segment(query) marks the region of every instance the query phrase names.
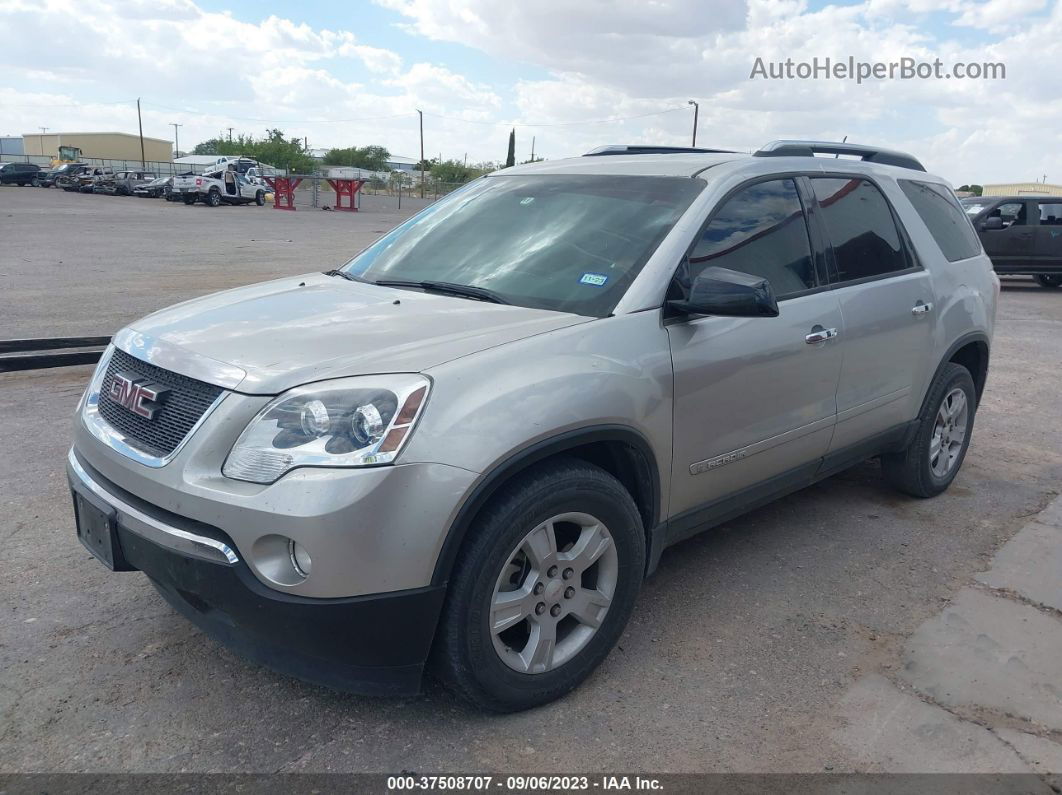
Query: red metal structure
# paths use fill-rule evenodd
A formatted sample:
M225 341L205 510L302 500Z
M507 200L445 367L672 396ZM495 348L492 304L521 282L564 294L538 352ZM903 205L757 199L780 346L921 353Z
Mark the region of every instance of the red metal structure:
M335 178L330 178L326 180L335 192L336 198L334 210L341 211L357 212L356 199L356 195L365 184L366 180L357 179ZM344 197L350 197L346 206L344 206L343 201Z
M274 194L274 209L295 211L294 200L294 191L304 178L300 176L263 176L264 180L268 183Z

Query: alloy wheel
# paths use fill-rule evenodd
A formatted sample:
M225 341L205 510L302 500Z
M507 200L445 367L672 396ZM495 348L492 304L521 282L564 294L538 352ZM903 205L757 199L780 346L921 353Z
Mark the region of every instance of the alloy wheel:
M929 457L930 467L935 477L942 478L949 474L954 467L963 448L968 426L969 407L965 392L959 388L954 388L945 396L938 410L929 447Z
M619 575L619 560L616 546L608 529L600 520L586 513L564 513L546 520L530 531L510 554L498 578L491 600L488 621L495 651L507 666L521 673L538 674L556 669L580 652L595 635L611 605Z

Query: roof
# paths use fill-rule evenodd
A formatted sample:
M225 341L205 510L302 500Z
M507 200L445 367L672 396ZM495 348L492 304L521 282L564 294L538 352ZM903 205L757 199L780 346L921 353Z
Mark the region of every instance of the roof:
M139 140L141 136L137 134L111 131L60 131L52 132L51 131L44 133L39 132L23 133L23 138L30 137L52 137L73 136L120 136ZM143 140L148 140L172 144L170 140L145 135Z
M539 162L511 167L495 173L509 175L532 174L582 174L660 176L676 176L689 177L704 169L726 162L742 159L751 159L750 155L738 153L676 153L670 154L615 155L604 157L579 157Z

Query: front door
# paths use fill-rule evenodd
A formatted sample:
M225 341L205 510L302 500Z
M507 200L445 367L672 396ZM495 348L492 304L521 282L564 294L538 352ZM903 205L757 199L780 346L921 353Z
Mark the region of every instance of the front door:
M1009 201L999 205L978 219L978 228L985 251L992 261L995 270L1002 273L1010 271L1023 271L1029 268L1034 256L1036 229L1032 213L1035 209L1029 201ZM988 219L994 217L1001 218L1002 228L992 228L986 224Z
M836 296L820 284L800 195L793 179L773 179L746 186L723 204L708 223L688 257L689 279L707 266L719 266L768 278L779 300L780 316L748 318L707 316L679 320L668 326L674 371L674 417L671 516L696 516L697 510L756 484L769 484L803 472L809 477L828 447L835 419L835 394L842 360L840 339L830 335L842 326Z

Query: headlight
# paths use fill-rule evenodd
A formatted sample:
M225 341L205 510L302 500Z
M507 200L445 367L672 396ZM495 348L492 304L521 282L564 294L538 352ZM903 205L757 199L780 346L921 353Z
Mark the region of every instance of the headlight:
M237 480L269 484L296 467L352 467L386 464L393 461L410 435L428 395L431 381L420 375L398 374L347 378L300 387L286 392L267 405L250 423L233 446L223 467L223 475Z

